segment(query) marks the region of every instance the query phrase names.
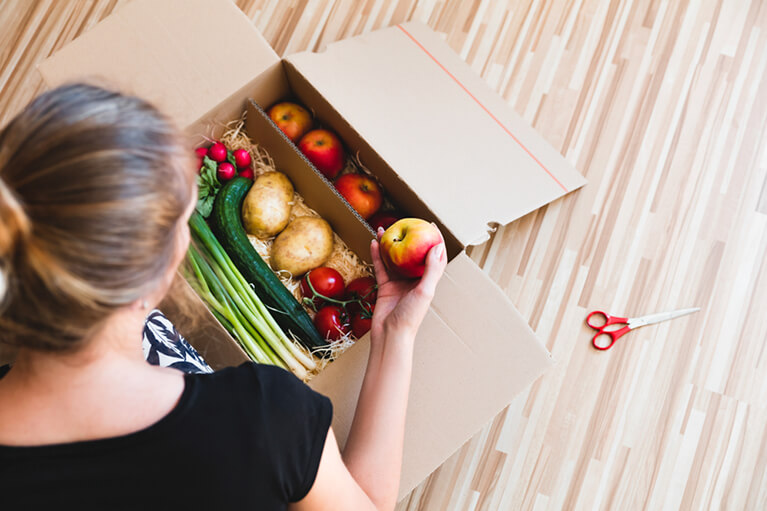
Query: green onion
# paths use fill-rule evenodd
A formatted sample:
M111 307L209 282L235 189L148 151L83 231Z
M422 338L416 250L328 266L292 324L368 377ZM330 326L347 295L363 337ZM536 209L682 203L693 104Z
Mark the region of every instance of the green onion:
M193 272L187 272L187 278L212 312L222 324L238 341L251 358L257 362L275 365L288 368L301 379L305 379L308 373L316 368L315 360L283 332L265 305L237 269L201 216L195 212L190 220L190 226L196 246L190 246L187 258Z

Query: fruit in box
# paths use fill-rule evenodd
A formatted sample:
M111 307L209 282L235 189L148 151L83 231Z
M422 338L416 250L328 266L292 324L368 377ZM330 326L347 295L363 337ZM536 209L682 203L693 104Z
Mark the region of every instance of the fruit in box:
M324 303L323 299L315 295L315 293L328 298L339 300L344 298L345 287L342 275L335 269L328 267L318 267L308 272L301 281L301 287L302 295L305 299L309 299L316 307ZM311 288L308 280L311 279Z
M345 154L342 143L336 135L327 130L321 129L311 131L302 137L298 145L299 149L318 170L329 179L334 179L344 167L345 159Z
M350 300L359 299L365 304L370 305L375 303L377 298L377 285L374 277L360 277L353 280L346 287L345 299ZM348 307L351 313L360 309L359 303L350 303Z
M381 206L383 198L381 190L376 181L364 174L356 174L352 173L343 175L335 182L335 186L338 191L360 215L366 220L376 213Z
M390 211L385 212L379 212L374 215L369 219L369 224L376 233L379 226L385 230L402 217Z
M415 278L420 277L424 274L426 257L432 247L441 243L442 239L437 227L423 219L413 218L405 218L396 222L385 231L380 241L381 257L388 268L407 278Z
M349 317L342 307L334 305L326 305L320 309L315 316L314 323L321 336L331 340L336 340L345 335L350 331Z
M295 143L312 127L312 118L310 113L300 105L289 102L282 102L272 106L269 110L268 114L270 118L277 126L289 139Z

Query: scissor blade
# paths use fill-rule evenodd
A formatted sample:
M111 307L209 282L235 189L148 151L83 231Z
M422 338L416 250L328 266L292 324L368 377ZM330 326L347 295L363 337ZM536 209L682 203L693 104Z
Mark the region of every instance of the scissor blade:
M632 329L673 319L700 311L699 306L694 308L690 308L667 312L658 313L630 319L629 322L629 327Z

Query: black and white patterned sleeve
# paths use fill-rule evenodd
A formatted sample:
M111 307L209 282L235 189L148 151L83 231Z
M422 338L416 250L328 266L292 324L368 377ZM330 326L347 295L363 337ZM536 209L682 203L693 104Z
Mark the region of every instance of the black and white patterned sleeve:
M213 373L212 369L199 354L181 335L170 321L159 310L155 309L146 318L143 335L143 342L142 346L145 359L151 364L163 367L171 367L187 373Z

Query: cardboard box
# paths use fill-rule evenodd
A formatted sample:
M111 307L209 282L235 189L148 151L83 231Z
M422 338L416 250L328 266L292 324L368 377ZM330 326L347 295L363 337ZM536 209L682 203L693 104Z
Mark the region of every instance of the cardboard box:
M491 225L506 224L586 183L564 159L509 108L432 30L418 23L406 23L331 44L321 53L303 52L280 59L243 13L227 0L133 0L43 63L39 68L49 87L72 81L97 81L152 100L191 135L209 134L212 125L238 118L247 108L247 134L269 152L310 206L317 210L356 253L367 260L372 231L268 119L262 109L290 95L315 111L320 121L340 134L345 143L382 182L389 196L408 213L435 221L446 236L450 261L431 308L418 335L409 403L400 496L406 495L551 364L550 356L508 298L464 252L464 247L486 240ZM369 343L366 335L309 384L332 399L335 412L333 427L342 446L348 433L367 359ZM198 301L194 315L204 318L192 332L185 328L186 319L171 300L165 304L166 313L215 368L245 361L245 354Z

